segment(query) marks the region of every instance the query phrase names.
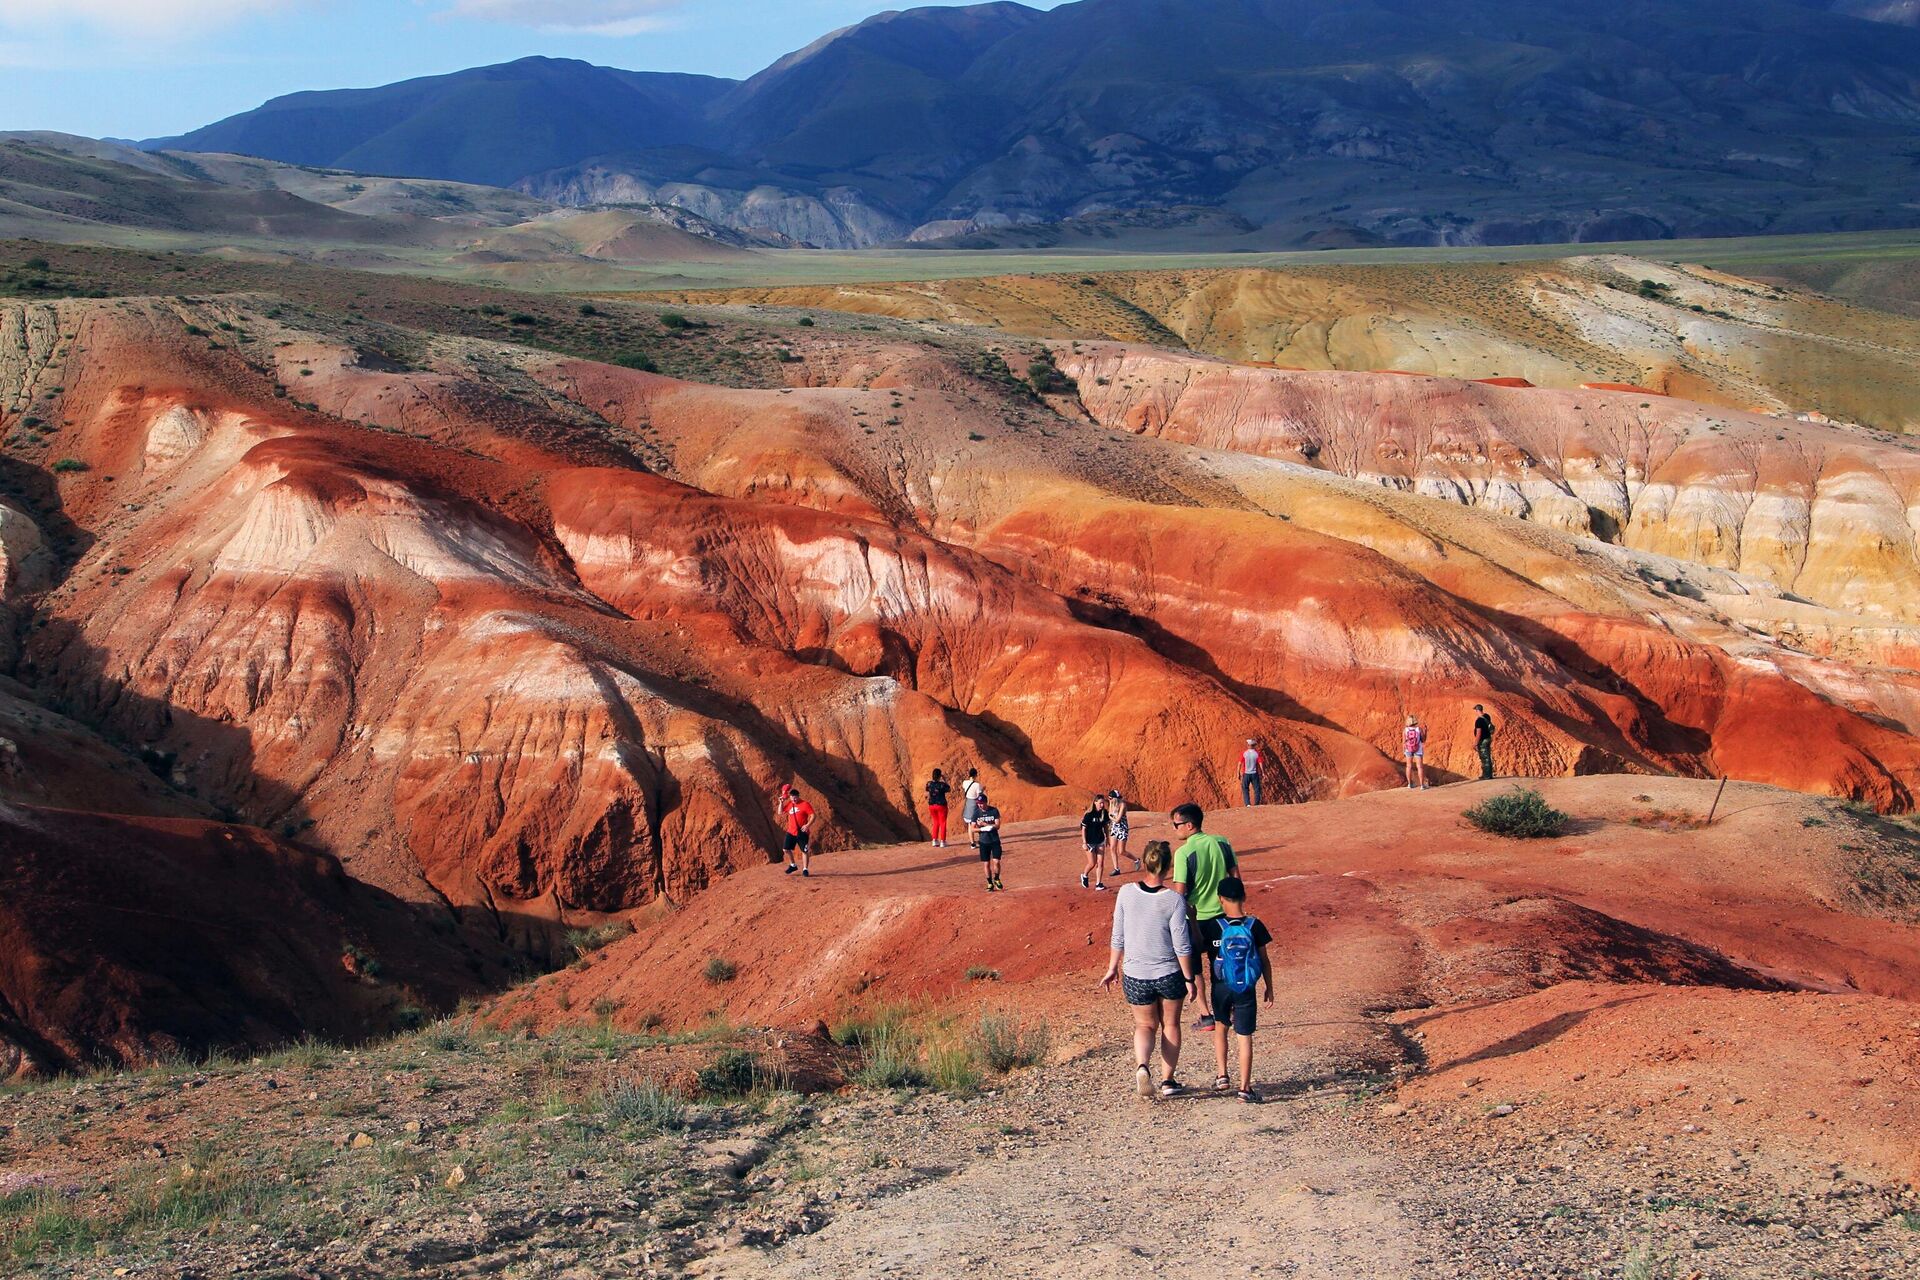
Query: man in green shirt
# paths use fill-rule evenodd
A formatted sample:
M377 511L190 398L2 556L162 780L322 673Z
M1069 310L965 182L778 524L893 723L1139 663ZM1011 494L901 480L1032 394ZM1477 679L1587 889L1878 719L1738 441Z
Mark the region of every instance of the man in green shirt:
M1174 856L1172 872L1173 888L1187 899L1197 976L1201 974L1195 1001L1207 1011L1205 983L1209 980L1210 966L1202 961L1210 958L1217 941L1223 909L1218 892L1221 881L1239 871L1231 845L1221 837L1203 832L1204 813L1197 804L1187 803L1173 809L1171 817L1176 833L1186 837ZM1195 1024L1197 1030L1210 1030L1214 1023L1212 1014L1204 1011Z

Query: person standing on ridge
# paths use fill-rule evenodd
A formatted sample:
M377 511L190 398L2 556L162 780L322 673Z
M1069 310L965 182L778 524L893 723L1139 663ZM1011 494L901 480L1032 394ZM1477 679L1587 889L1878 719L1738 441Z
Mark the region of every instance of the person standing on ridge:
M942 769L934 768L929 782L925 784L932 846L938 848L946 847L948 820L948 798L950 786L944 779Z
M790 792L784 846L787 862L785 874L793 874L796 870L804 877L810 877L811 833L815 819L815 808L804 799L796 788ZM794 858L796 850L800 856L797 867Z
M1406 717L1403 735L1403 753L1406 775L1406 784L1409 789L1426 789L1427 785L1424 773L1424 749L1427 739L1426 729L1413 714Z
M780 785L774 803L776 825L775 823L776 841L784 840L788 819L788 814L792 803L793 787L791 782L783 781Z
M1081 887L1105 891L1104 872L1109 831L1109 815L1105 797L1096 793L1080 821L1086 858L1080 881Z
M979 857L986 870L986 889L991 892L1001 891L1004 887L1000 879L1002 848L1000 828L1001 814L991 803L983 789L978 794L975 809L974 824L977 832Z
M1175 808L1170 816L1176 833L1184 833L1186 838L1174 856L1172 867L1173 888L1186 899L1194 954L1194 969L1200 985L1196 987L1195 998L1202 1001L1203 1012L1195 1025L1196 1030L1210 1030L1215 1021L1204 1002L1207 967L1205 963L1219 935L1219 918L1223 911L1218 894L1220 881L1238 873L1237 859L1228 841L1202 831L1204 815L1198 804L1186 803Z
M1180 1091L1175 1076L1181 1048L1181 1008L1193 988L1195 967L1184 901L1166 887L1165 876L1173 857L1167 841L1153 841L1146 844L1142 881L1122 886L1116 897L1110 943L1110 962L1099 986L1107 989L1119 975L1124 995L1134 1015L1135 1090L1143 1100L1155 1096L1150 1067L1157 1043L1164 1067L1159 1096L1170 1097Z
M1250 807L1264 803L1263 796L1262 768L1264 760L1254 738L1249 737L1239 757L1239 768L1243 805Z
M1127 846L1130 835L1127 801L1118 790L1109 790L1107 797L1108 821L1108 849L1111 860L1112 875L1121 875L1121 860L1128 855ZM1139 873L1143 868L1141 859L1134 857L1135 871Z
M1492 744L1495 730L1494 721L1483 705L1475 704L1474 709L1477 714L1473 727L1474 743L1481 765L1481 780L1491 780L1495 777L1492 753Z
M978 780L978 768L969 768L966 778L960 787L963 799L962 818L968 831L970 847L978 848L978 835L975 823L977 808L984 794L983 788Z

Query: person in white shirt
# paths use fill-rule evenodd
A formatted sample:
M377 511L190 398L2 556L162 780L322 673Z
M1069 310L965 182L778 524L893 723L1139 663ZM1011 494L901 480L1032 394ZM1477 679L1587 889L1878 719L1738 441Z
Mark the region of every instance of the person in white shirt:
M1245 748L1239 755L1239 769L1243 804L1249 806L1264 804L1262 773L1264 759L1253 738L1247 738Z

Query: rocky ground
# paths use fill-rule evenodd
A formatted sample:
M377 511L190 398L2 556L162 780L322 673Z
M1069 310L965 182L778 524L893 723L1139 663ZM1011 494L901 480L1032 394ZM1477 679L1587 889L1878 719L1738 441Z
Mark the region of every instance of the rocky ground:
M944 1086L882 1087L870 1066L839 1093L803 1095L764 1081L731 1098L688 1078L746 1051L766 1065L792 1061L801 1036L755 1036L724 1028L677 1038L597 1030L529 1039L454 1022L359 1052L308 1047L266 1059L14 1088L0 1098L0 1268L46 1277L203 1277L952 1275L1097 1276L1202 1270L1244 1276L1903 1277L1920 1265L1920 1204L1912 1189L1861 1181L1846 1170L1688 1142L1634 1143L1606 1115L1574 1127L1508 1104L1465 1111L1397 1100L1394 1082L1303 1051L1284 1025L1266 1033L1258 1108L1204 1091L1149 1104L1129 1095L1118 1002L1093 1024L1061 1028L1061 1039L1092 1046L1033 1069L961 1071ZM680 1082L699 1102L654 1091L652 1081Z

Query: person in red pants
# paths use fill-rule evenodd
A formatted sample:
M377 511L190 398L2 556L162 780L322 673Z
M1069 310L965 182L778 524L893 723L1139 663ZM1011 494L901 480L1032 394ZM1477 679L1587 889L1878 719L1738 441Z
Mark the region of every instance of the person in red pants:
M947 846L948 823L948 796L951 789L940 768L935 768L932 772L931 780L925 784L932 843L933 847L943 848Z

